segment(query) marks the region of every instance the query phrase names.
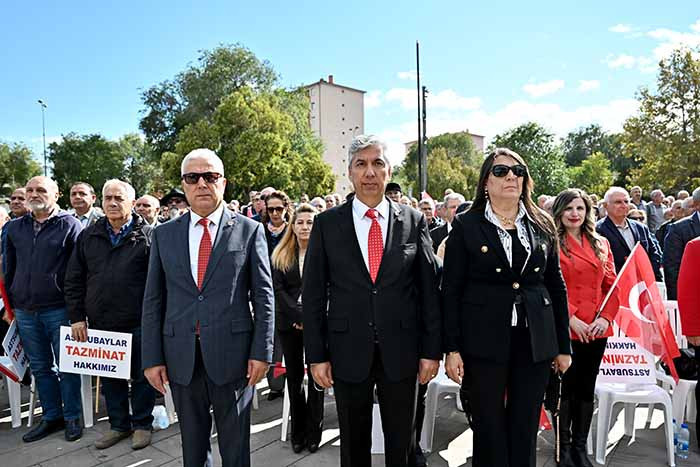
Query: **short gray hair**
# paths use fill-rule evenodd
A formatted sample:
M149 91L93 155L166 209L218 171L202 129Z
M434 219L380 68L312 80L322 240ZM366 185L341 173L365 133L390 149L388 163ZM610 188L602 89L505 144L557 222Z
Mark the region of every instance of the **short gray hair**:
M354 137L348 150L348 170L352 167L352 163L356 155L363 150L372 147L377 147L381 149L382 158L390 169L391 168L391 164L386 155L387 147L386 143L374 135L359 135Z
M444 203L446 203L453 200L458 200L460 204L465 203L465 198L462 194L455 192L449 194L444 197Z
M692 191L692 199L693 199L695 203L700 203L700 187L697 188Z
M604 199L605 203L609 203L610 201L611 196L615 194L624 194L629 200L630 196L627 190L621 187L614 186L609 188L606 192L604 196Z
M133 187L128 183L118 179L110 179L105 182L102 188L102 197L104 198L106 191L109 187L116 186L120 188L124 191L127 196L127 199L133 201L135 200L135 191Z
M434 210L435 208L435 202L430 198L424 198L420 200L419 199L418 205L427 204L430 206L431 210Z
M185 175L185 168L186 164L193 160L204 159L212 161L214 166L221 170L221 176L225 175L224 170L224 166L223 162L215 152L209 149L203 148L199 148L191 151L186 155L182 161L181 166L181 175Z
M693 198L690 197L683 200L682 201L682 205L683 209L689 209L693 207L694 207L695 203L694 198Z
M659 189L655 189L651 191L650 196L652 198L653 198L658 195L664 196L662 190Z

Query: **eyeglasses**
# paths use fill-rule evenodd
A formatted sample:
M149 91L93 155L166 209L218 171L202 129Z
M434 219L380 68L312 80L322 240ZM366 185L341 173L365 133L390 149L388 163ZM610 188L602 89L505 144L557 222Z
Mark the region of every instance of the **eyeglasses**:
M181 178L186 184L193 185L198 183L200 178L204 179L206 183L212 184L217 183L219 179L223 177L220 173L211 172L197 173L194 172L192 173L183 174Z
M491 173L496 177L500 178L505 177L510 170L517 177L523 177L527 174L527 169L524 165L518 164L511 166L506 165L502 164L497 164L491 167Z
M286 207L279 206L281 207L268 207L267 210L269 212L277 212L281 213L284 212L285 208Z
M627 218L633 220L637 221L642 222L644 221L644 217L634 216L630 216Z

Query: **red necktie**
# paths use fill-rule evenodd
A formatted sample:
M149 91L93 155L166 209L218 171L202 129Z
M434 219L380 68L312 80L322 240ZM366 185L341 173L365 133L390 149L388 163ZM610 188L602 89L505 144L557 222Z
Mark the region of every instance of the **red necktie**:
M209 259L212 249L212 245L210 233L208 228L209 220L208 218L201 218L197 223L203 227L203 232L199 247L197 273L197 287L201 290Z
M381 227L377 219L378 214L375 209L369 209L365 215L365 216L370 218L372 222L369 230L368 241L368 254L369 272L373 283L376 282L377 273L378 273L383 253L383 240Z

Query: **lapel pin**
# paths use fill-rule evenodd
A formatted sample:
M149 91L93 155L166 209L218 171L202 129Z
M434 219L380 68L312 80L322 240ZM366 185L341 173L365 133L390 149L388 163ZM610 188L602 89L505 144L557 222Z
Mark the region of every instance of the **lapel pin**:
M483 253L487 253L488 251L488 247L486 245L482 245L484 246L481 246L481 252Z
M234 220L229 220L227 223L227 225L232 226L234 224Z

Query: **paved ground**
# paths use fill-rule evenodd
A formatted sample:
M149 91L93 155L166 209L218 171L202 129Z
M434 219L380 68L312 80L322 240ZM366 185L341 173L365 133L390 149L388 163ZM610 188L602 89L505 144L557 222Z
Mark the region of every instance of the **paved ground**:
M152 445L140 451L131 451L130 441L124 441L109 449L98 451L93 446L94 441L108 428L104 409L97 415L95 428L86 429L82 440L72 443L65 442L60 432L42 441L25 445L20 438L27 428L11 429L5 388L0 388L0 467L51 466L88 467L96 465L126 467L182 466L178 424L154 433ZM252 466L339 466L339 445L336 413L332 397L326 397L326 413L323 445L316 454L306 453L294 454L290 445L279 440L280 434L282 403L280 399L270 402L266 400L266 390L260 390L260 410L253 411L251 444ZM650 425L644 428L646 409L638 409L636 419L636 439L622 436L623 422L621 412L610 433L607 460L607 466L621 467L625 466L646 467L667 465L661 412L657 409ZM464 415L456 410L454 398L446 396L441 401L436 425L434 450L428 457L430 466L471 466L471 431L465 430ZM538 466L554 466L551 430L540 434L538 445ZM695 426L691 424L692 452L688 461L677 460L677 466L700 466L700 454L695 443ZM375 455L373 461L374 466L384 466L383 456ZM220 459L215 451L215 465L220 465ZM214 438L214 450L218 449Z

